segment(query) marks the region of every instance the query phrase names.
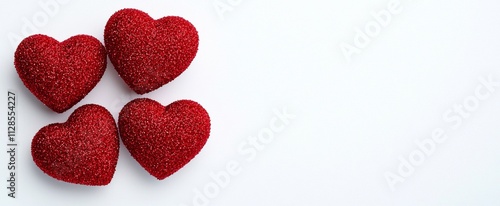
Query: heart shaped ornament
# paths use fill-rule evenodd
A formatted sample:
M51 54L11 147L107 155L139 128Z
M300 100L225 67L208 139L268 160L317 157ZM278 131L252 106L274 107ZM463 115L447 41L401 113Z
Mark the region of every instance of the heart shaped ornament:
M173 80L186 70L196 55L198 49L199 39L197 30L190 22L180 17L174 16L168 16L155 20L146 13L135 9L122 9L113 14L109 19L105 27L104 36L105 45L108 51L110 60L113 65L120 76L131 89L139 94L144 94L157 89Z
M40 129L32 140L31 151L34 162L44 173L58 180L77 184L95 186L100 186L109 184L113 177L117 163L119 151L119 145L118 130L115 122L112 116L104 107L93 104L89 104L80 107L71 114L67 122L50 124Z
M207 112L202 106L195 102L190 100L180 100L172 103L166 107L151 99L142 98L133 100L124 106L119 115L118 125L120 134L122 141L133 157L141 166L153 176L160 180L164 179L179 170L189 162L198 154L205 144L210 134L210 118Z
M81 100L93 89L103 76L106 68L106 50L99 40L91 36L85 35L80 35L74 36L62 42L59 42L53 38L45 35L38 34L27 37L20 43L15 52L15 66L17 73L28 90L44 104L54 111L60 113L64 112L76 104Z

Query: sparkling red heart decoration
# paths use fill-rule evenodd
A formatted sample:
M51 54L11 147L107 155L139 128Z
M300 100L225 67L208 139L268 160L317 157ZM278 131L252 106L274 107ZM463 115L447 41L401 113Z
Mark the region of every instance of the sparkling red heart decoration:
M205 144L210 134L210 119L208 114L204 108L196 102L189 100L180 100L172 103L166 107L153 100L144 98L133 100L124 106L119 115L118 123L122 141L133 157L145 170L158 179L161 180L169 176L177 171L189 162L198 154Z
M74 36L62 42L59 42L53 38L45 35L34 35L24 39L19 45L15 52L15 67L19 76L25 85L35 97L55 112L61 113L69 109L85 97L96 85L104 74L106 67L106 50L99 40L91 36L85 35L80 35Z
M46 174L56 179L71 183L96 186L105 185L109 184L114 174L118 159L119 147L118 131L115 121L110 113L103 107L93 104L85 105L77 109L72 113L67 122L51 124L44 127L37 132L32 141L31 150L33 159L37 166Z
M195 27L188 21L180 17L174 16L168 16L155 20L146 13L135 9L122 9L111 16L105 27L104 36L104 41L109 54L110 61L120 76L130 88L139 94L148 93L168 83L177 77L188 68L197 53L199 41L198 33Z

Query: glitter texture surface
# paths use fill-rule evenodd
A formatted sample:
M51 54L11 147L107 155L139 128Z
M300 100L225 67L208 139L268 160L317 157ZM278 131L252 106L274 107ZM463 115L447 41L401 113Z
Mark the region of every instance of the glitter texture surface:
M198 49L199 39L196 28L188 21L180 17L172 16L164 17L157 20L152 19L148 14L136 9L122 9L111 16L105 27L104 36L105 47L108 51L110 60L120 76L130 88L139 94L148 93L168 83L177 77L188 68L192 61L195 57Z
M74 36L60 43L56 40L48 36L38 34L26 38L20 43L15 52L15 66L18 74L26 87L44 104L56 112L61 113L67 110L76 104L86 96L96 85L100 80L104 73L106 68L106 51L101 42L92 36L84 35L80 35Z
M208 139L210 132L210 119L208 114L204 108L196 102L189 100L179 100L165 107L156 101L149 99L141 98L129 102L122 110L119 115L118 124L121 138L124 144L131 154L138 162L145 169L153 176L160 180L164 179L179 170L198 154L205 144Z
M32 140L31 151L34 162L44 173L56 179L66 182L85 185L98 186L109 184L114 174L117 164L119 149L119 141L116 123L112 116L105 108L98 105L90 104L79 107L72 113L67 122L50 124L40 129Z

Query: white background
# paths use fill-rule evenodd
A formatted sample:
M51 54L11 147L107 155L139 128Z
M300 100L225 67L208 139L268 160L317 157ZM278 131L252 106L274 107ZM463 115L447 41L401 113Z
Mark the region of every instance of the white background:
M13 34L22 36L21 30L26 21L34 23L33 17L45 12L39 4L50 0L4 1L0 7L0 63L1 81L0 122L2 145L6 145L7 90L17 91L18 105L18 186L15 201L7 196L7 154L3 148L0 154L0 205L193 205L197 192L204 193L204 188L214 184L210 173L224 171L228 161L240 162L240 173L231 177L228 185L210 193L206 205L500 205L500 86L478 105L456 129L442 117L447 111L473 98L482 78L500 81L500 2L492 0L471 1L443 0L400 0L401 12L393 15L390 23L349 61L344 56L340 47L342 42L353 45L357 27L362 30L375 19L371 14L387 8L389 0L312 1L268 0L239 1L219 0L233 9L220 15L214 7L214 0L156 1L71 1L59 4L58 11L36 27L39 33L47 34L61 41L77 34L90 34L103 41L103 31L108 18L116 11L123 8L136 8L147 12L155 19L170 15L182 16L195 24L200 36L199 52L188 70L171 83L144 96L155 99L165 105L179 99L192 99L203 105L211 115L212 129L210 139L198 156L182 169L163 181L157 181L138 165L122 145L115 175L111 183L104 187L92 187L69 184L55 180L41 172L33 162L30 153L31 139L40 128L50 123L64 122L74 109L84 104L96 103L106 107L116 118L123 104L138 97L123 83L110 63L101 81L79 104L62 114L56 114L39 102L23 85L14 69L13 60L15 48L7 37ZM406 160L411 153L420 151L415 141L429 140L435 128L442 128L449 137L444 143L437 144L434 151L392 190L384 176L388 171L398 175L399 156ZM250 161L237 149L250 138L269 127L269 121L277 117L273 111L284 108L296 117Z

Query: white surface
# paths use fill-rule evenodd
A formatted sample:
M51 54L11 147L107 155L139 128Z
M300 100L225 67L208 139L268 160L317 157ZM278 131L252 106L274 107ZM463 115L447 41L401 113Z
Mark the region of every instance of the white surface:
M96 103L106 107L116 118L122 106L137 96L122 82L110 63L103 78L93 91L75 107L63 114L56 114L41 104L22 84L13 67L13 48L7 37L11 32L20 36L24 18L31 20L34 15L44 11L37 3L50 0L5 1L0 8L0 55L1 89L0 114L6 115L6 91L11 88L18 93L18 114L19 169L17 199L8 198L6 189L0 189L0 205L192 205L197 191L213 183L210 173L224 170L228 161L240 162L240 173L231 177L229 184L207 199L211 205L500 205L500 126L500 86L489 98L479 101L479 106L455 129L441 117L456 104L461 104L475 94L481 78L492 77L500 82L500 12L500 3L494 0L472 1L400 0L402 12L393 15L391 22L348 62L338 46L343 42L353 44L356 28L362 28L375 18L369 14L387 8L389 1L377 0L329 1L241 0L219 0L228 5L231 1L235 6L220 18L213 5L215 1L105 1L93 2L72 0L62 5L45 25L38 27L39 32L61 40L80 33L92 35L103 41L104 24L114 12L122 8L137 8L149 13L154 19L174 14L186 18L197 27L200 37L199 52L189 69L173 82L145 96L167 104L179 99L192 99L201 103L212 116L212 130L210 139L199 155L180 171L163 181L157 181L137 164L122 145L116 173L111 183L104 187L86 187L57 181L42 173L33 163L30 153L31 139L40 128L50 123L65 121L72 111L83 104ZM407 177L392 190L385 178L386 172L397 173L400 156L406 158L419 149L414 142L429 139L436 128L442 128L449 137ZM256 159L246 160L251 155L237 151L240 145L267 128L271 120L276 117L274 111L285 107L297 117L257 153ZM0 117L2 145L6 144L6 116ZM0 168L7 165L7 152L0 152ZM0 170L2 185L6 185L7 168Z

